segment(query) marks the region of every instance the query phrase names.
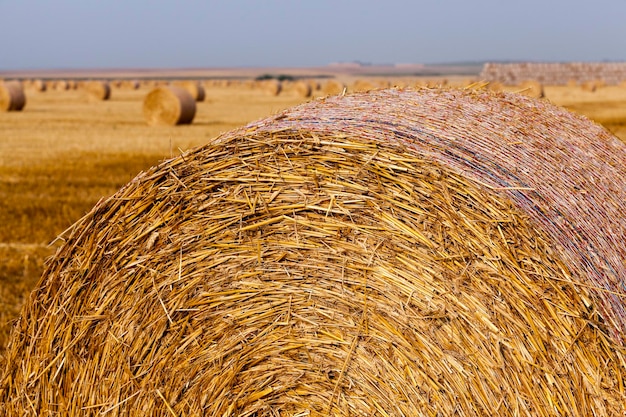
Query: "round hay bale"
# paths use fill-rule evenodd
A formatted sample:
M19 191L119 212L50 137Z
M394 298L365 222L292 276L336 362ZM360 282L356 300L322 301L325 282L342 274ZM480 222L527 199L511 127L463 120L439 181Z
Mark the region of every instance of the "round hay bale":
M353 91L358 92L364 92L372 90L376 88L370 81L358 79L353 83L352 89Z
M188 80L186 81L182 81L175 83L175 85L184 89L188 91L195 101L199 102L204 101L206 96L204 86L198 81L194 81Z
M270 80L263 80L261 83L261 88L269 95L274 96L278 96L281 92L283 88L283 84L278 80L272 79L268 79Z
M54 82L54 86L55 90L60 91L65 91L69 89L69 83L65 80L59 79Z
M45 80L39 79L34 79L32 83L32 87L35 91L40 92L45 92L47 89L47 84Z
M320 91L322 87L322 85L320 81L315 79L309 79L308 82L314 92L316 91Z
M581 83L581 88L583 91L590 92L594 92L597 90L598 86L597 82L593 80L589 80L591 81L585 81Z
M293 89L294 91L298 97L307 98L311 97L313 91L312 87L308 82L304 81L299 81L295 83L294 82Z
M0 111L6 112L9 111L21 111L24 107L26 103L26 96L20 82L18 81L4 81L0 83Z
M89 81L84 84L82 88L87 92L89 100L94 101L105 101L110 99L111 92L111 88L108 82L104 81Z
M323 87L322 92L327 95L338 95L343 93L346 88L345 84L336 80L327 80Z
M140 82L137 80L125 80L121 83L120 88L126 90L136 90L140 88Z
M377 91L316 100L227 133L208 144L142 173L107 200L100 202L68 231L14 326L0 383L0 409L7 415L74 415L78 413L138 415L407 415L505 416L580 415L624 416L624 396L626 324L624 306L626 215L626 146L598 125L550 104L516 94L483 91L422 89Z
M144 117L148 125L174 125L189 124L192 122L196 112L196 103L194 99L188 91L180 87L171 87L163 86L154 89L146 95L143 104L143 109Z

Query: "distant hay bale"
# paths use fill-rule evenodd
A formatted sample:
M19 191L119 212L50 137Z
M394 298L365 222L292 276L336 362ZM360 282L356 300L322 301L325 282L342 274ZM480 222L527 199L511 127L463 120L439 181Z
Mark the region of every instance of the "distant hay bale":
M544 98L544 90L543 85L539 81L533 80L527 80L522 82L519 86L519 93L530 97L537 98Z
M54 81L54 89L58 91L65 91L69 89L69 83L65 80L60 79Z
M111 88L108 82L102 81L93 80L85 83L82 88L87 92L89 100L96 101L102 101L109 100L111 93Z
M309 84L314 92L316 91L320 91L322 87L322 85L320 81L313 79L311 80L309 80Z
M468 90L378 90L315 100L219 136L205 146L168 160L140 175L100 204L69 229L14 326L0 380L0 412L12 416L30 415L217 416L376 416L623 416L626 368L626 262L626 165L626 146L598 125L547 102L515 94Z
M180 81L173 84L184 89L188 91L195 101L200 102L205 100L206 95L205 90L203 86L199 81L193 80L187 80L183 81Z
M265 80L261 82L261 88L269 95L274 96L278 96L281 92L283 88L283 87L282 83L278 80L272 79L268 79L270 80Z
M255 85L255 83L253 79L249 79L242 82L242 87L246 88L247 89L253 89Z
M323 93L327 95L337 95L342 94L345 89L346 89L346 85L343 83L336 80L331 79L331 80L326 81L322 89Z
M139 89L141 83L137 80L125 80L121 82L120 87L121 89L126 90L135 90Z
M21 111L24 107L26 103L26 96L20 82L16 81L2 81L0 84L0 111L6 112L9 111Z
M171 87L162 86L154 89L146 95L143 104L143 109L144 117L148 125L174 125L189 124L192 122L196 112L196 102L189 92L185 89L173 86Z
M298 81L293 84L293 89L298 97L307 98L311 97L313 90L310 84L304 81Z
M365 80L358 79L354 81L351 91L356 92L366 92L372 90L376 88L374 84L372 82Z
M592 80L588 81L586 81L582 83L581 84L581 88L583 91L590 92L594 92L597 90L598 86L597 82Z
M36 91L41 92L45 92L47 89L47 84L45 80L39 79L34 79L32 83L32 88Z

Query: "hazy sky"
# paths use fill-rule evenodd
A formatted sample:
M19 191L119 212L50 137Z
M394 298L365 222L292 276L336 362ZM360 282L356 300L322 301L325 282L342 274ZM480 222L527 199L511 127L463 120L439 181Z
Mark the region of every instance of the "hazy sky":
M216 1L182 0L175 1L139 0L0 0L0 70L66 68L186 67L279 66L296 67L325 65L332 62L359 61L373 63L436 63L462 61L502 60L577 61L626 60L626 0L440 0L421 1L385 0L232 0Z

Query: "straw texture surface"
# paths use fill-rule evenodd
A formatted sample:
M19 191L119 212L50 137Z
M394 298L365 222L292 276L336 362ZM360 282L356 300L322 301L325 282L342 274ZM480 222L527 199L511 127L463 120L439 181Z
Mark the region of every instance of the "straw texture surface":
M624 345L624 283L625 146L597 125L545 102L507 93L425 89L417 91L383 90L313 101L223 135L212 143L143 172L113 196L101 202L62 236L64 241L26 305L12 333L0 385L0 412L6 415L233 416L375 416L622 416L626 411Z
M26 103L26 97L20 82L14 81L0 81L0 111L21 111L24 107Z
M143 109L144 117L148 125L171 125L190 124L195 116L196 110L196 102L192 95L185 89L180 87L174 87L162 86L154 89L146 95L143 105Z

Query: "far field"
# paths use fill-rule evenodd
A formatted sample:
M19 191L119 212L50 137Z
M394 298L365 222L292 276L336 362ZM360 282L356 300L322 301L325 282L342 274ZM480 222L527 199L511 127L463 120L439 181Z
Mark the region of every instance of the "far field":
M277 96L269 95L265 90L238 84L206 87L206 100L197 103L197 112L192 125L173 127L150 127L143 121L142 102L150 88L145 86L133 91L112 87L111 100L98 102L88 101L84 92L77 90L36 92L26 89L27 103L22 112L0 113L0 358L7 339L11 321L17 316L23 302L42 274L45 258L53 254L60 243L51 241L87 212L100 199L112 194L141 171L191 148L208 143L219 134L305 101L324 96L324 91L315 91L312 98L304 98L287 89ZM585 91L579 87L545 86L546 99L585 115L603 125L626 143L626 87L610 86L601 87L594 92ZM390 81L392 85L414 86L419 80L395 79ZM467 78L460 78L449 81L451 87L467 85ZM353 88L355 79L345 79L348 94ZM368 83L379 86L383 79L369 79ZM506 87L505 90L515 91L518 87Z

